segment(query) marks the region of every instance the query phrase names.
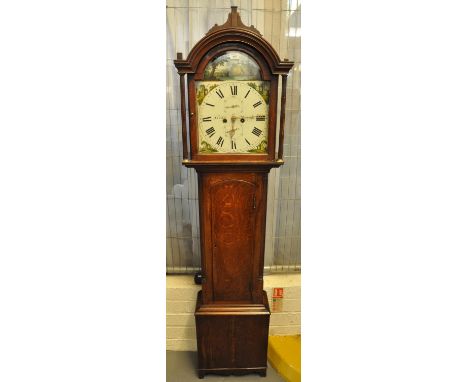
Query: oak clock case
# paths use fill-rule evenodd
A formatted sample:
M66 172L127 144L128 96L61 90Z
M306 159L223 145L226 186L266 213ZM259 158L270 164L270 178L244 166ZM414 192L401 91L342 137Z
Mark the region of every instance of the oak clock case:
M185 60L179 52L174 63L180 75L183 165L194 168L198 175L202 269L202 290L198 293L195 311L198 357L198 374L201 379L206 373L227 374L258 373L265 377L267 366L267 352L270 311L266 294L263 290L263 274L268 174L271 168L283 165L284 110L286 99L286 80L293 63L279 58L278 54L253 26L247 27L242 23L236 7L232 7L226 23L220 26L216 25L195 45ZM279 131L277 135L278 84L280 77L282 86ZM188 105L184 104L187 89ZM190 126L187 132L187 118Z

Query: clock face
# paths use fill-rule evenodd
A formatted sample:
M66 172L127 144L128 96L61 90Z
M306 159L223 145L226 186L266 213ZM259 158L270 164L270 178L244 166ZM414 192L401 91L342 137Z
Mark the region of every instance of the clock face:
M200 153L236 153L263 154L267 152L268 136L268 112L269 82L263 81L199 81L197 85L198 144Z

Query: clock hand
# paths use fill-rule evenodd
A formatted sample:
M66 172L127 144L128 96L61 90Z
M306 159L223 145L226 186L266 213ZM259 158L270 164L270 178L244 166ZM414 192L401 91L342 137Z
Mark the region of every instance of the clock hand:
M234 135L236 130L238 130L239 129L234 127L235 121L238 117L234 116L231 116L231 130L226 131L229 133L232 142L233 135Z

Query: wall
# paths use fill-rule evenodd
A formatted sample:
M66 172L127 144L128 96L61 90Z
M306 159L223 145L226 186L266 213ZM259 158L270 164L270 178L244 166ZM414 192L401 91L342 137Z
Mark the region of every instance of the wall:
M181 166L181 150L179 77L173 64L177 52L182 52L184 59L190 50L215 23L220 24L224 23L232 5L237 5L243 21L246 25L254 25L278 52L281 58L288 58L296 63L288 77L285 128L284 154L285 164L282 168L271 170L269 178L266 235L265 266L272 271L284 271L299 270L300 262L300 74L301 67L300 32L300 0L251 1L241 0L234 1L224 0L168 0L166 9L167 19L167 77L166 155L167 235L166 255L167 273L189 273L200 268L200 249L197 183L195 170Z
M189 351L196 351L196 338L194 313L195 309L197 292L200 290L200 286L194 284L192 276L180 275L166 276L166 350ZM300 313L301 309L300 300L300 274L296 273L286 274L270 275L264 276L264 289L267 293L271 310L273 307L272 294L273 288L278 287L284 288L284 294L281 312L271 312L269 335L285 335L300 334Z

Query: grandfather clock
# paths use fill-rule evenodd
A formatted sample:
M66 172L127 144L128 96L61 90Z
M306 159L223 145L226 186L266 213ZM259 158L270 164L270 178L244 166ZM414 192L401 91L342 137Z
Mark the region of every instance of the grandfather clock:
M193 48L184 61L180 52L174 62L180 76L183 158L182 164L195 169L198 175L202 269L202 289L198 294L195 314L198 352L198 374L201 379L206 373L227 374L259 373L265 377L267 366L267 352L270 311L266 294L263 290L263 276L268 172L282 165L287 75L294 63L287 60L281 61L277 53L253 26L248 27L243 24L236 7L233 6L226 22L222 26L215 25ZM280 75L282 83L279 130L277 135L278 84ZM188 90L188 108L189 132L186 127L186 81Z

